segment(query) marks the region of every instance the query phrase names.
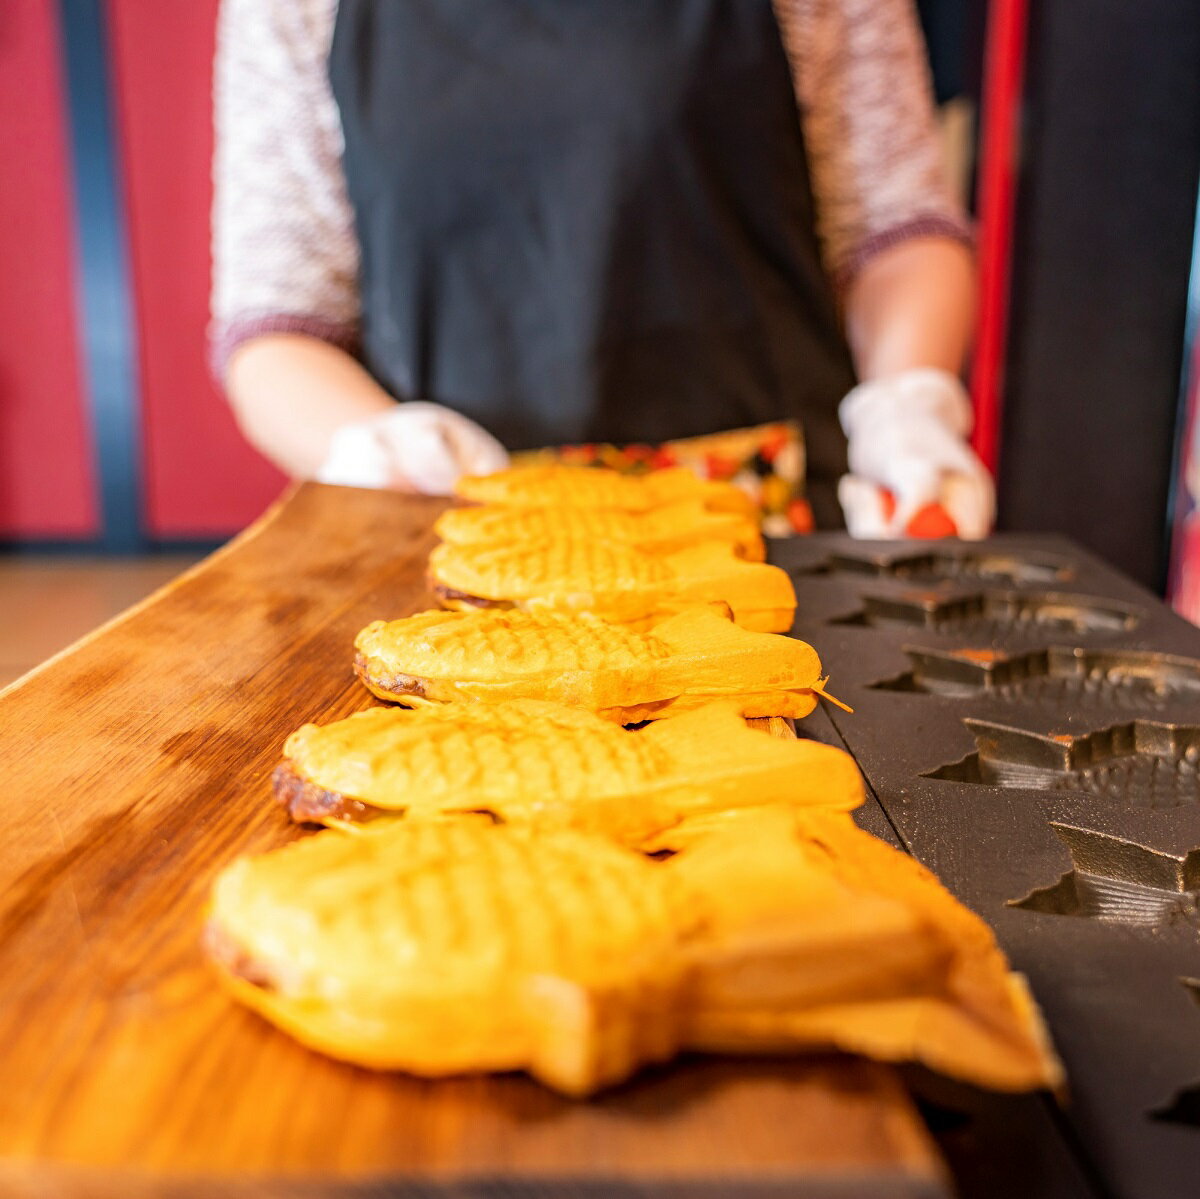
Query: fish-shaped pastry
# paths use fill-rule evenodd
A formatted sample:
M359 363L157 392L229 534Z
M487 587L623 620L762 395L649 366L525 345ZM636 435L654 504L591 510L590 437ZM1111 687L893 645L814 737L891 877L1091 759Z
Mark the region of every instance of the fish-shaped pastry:
M232 994L310 1047L353 1063L435 1077L469 1071L526 1069L560 1091L581 1095L622 1079L644 1062L670 1057L678 1050L680 997L686 965L681 946L700 919L686 910L692 898L658 863L602 837L567 830L539 833L467 819L455 822L369 825L357 832L328 830L282 849L234 863L219 876L214 888L205 942Z
M1009 1091L1058 1086L1062 1075L1022 979L1010 972L988 928L910 858L857 829L845 814L769 807L704 818L673 830L655 858L594 833L498 825L473 817L437 822L389 822L322 832L276 851L234 862L215 881L206 936L208 950L233 995L312 1048L353 1063L435 1077L463 1072L524 1069L557 1091L584 1096L686 1048L744 1053L839 1049L889 1061L916 1061L968 1082Z
M777 566L740 560L729 545L707 541L669 555L653 554L619 542L567 538L539 542L527 541L509 545L466 546L443 544L435 548L429 559L429 581L442 606L455 610L478 606L592 615L622 623L647 624L690 604L723 603L729 607L737 624L756 631L786 632L792 624L797 599L790 577Z
M698 500L690 500L643 512L627 512L614 509L565 506L541 508L517 508L495 505L480 505L449 509L436 521L435 532L443 541L457 545L512 544L563 539L599 539L627 544L651 553L673 553L700 542L715 541L732 545L738 556L748 561L761 562L766 558L764 544L757 520L736 511L710 511Z
M462 476L455 486L455 495L474 502L522 508L599 508L642 513L681 501L698 501L712 512L733 512L757 519L758 507L744 491L729 482L703 480L687 468L672 468L652 471L642 475L627 475L608 468L545 464L515 466L486 476Z
M743 808L693 817L642 846L643 851L673 854L706 917L702 950L695 956L687 1046L713 1052L780 1052L801 1047L838 1049L889 1062L916 1061L946 1075L998 1090L1060 1089L1064 1076L1024 976L1011 972L989 926L945 889L934 874L911 857L857 827L847 815L828 809Z
M736 702L743 717L804 717L812 711L823 683L819 658L811 646L796 638L744 630L710 606L681 611L644 632L591 617L502 609L433 610L392 621L375 621L356 637L355 671L377 697L412 706L471 700L488 704L518 698L541 698L587 709L622 724L677 715L716 698Z
M503 823L600 831L632 844L701 812L749 804L796 803L851 809L862 803L862 782L854 761L845 751L809 740L783 740L749 727L733 707L718 703L632 732L584 710L541 701L516 700L496 705L454 704L417 709L375 708L323 726L308 723L289 737L273 780L276 795L297 821L367 820L389 812L410 821L469 811L484 811Z

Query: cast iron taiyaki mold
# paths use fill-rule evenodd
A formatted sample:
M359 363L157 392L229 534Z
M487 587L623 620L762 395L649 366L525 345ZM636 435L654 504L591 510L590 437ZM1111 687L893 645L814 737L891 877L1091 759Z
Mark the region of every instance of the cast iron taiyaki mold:
M1158 708L1179 697L1200 697L1200 660L1136 650L1099 650L1082 647L1053 646L1045 649L1012 652L989 647L945 649L905 646L904 651L911 663L910 671L871 684L871 689L933 694L951 697L987 696L1006 701L1036 701L1072 707L1087 705L1121 708Z
M1179 923L1198 925L1200 909L1200 849L1174 855L1118 837L1092 830L1055 822L1050 826L1071 852L1072 868L1051 885L1036 889L1023 898L1009 901L1009 906L1028 911L1112 921L1150 927Z
M1153 808L1171 808L1200 803L1200 727L1168 724L1149 720L1123 722L1078 735L1067 733L1044 734L969 717L964 722L976 738L977 751L927 773L923 777L966 783L1035 790L1079 792L1129 806Z
M1067 582L1074 578L1075 570L1065 559L1054 555L1029 555L1001 552L963 551L860 555L837 551L808 573L825 573L862 574L924 582L975 580L1012 584Z
M1108 600L1051 592L1016 592L993 590L952 593L924 590L902 592L894 595L864 594L860 611L830 622L835 624L891 627L904 625L983 639L1000 638L1016 633L1055 631L1076 633L1095 632L1125 632L1137 627L1141 617L1134 608Z

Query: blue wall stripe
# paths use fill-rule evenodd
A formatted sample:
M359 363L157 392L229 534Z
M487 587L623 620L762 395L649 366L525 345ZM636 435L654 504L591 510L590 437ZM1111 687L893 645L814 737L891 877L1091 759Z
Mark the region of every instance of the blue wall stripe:
M126 233L108 61L108 42L103 0L60 0L72 145L80 289L79 306L80 331L88 378L88 397L100 492L101 531L100 547L111 552L133 552L145 548L141 517L141 438L135 328L128 267Z

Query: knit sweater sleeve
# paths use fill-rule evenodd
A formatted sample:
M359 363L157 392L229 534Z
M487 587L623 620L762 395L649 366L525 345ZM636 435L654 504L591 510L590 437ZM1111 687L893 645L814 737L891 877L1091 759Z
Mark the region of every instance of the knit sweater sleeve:
M222 0L218 19L214 85L215 140L210 347L213 369L222 377L231 352L246 339L268 332L302 332L350 349L357 341L360 307L357 287L358 247L342 167L342 132L328 79L327 64L337 0Z
M883 249L912 237L934 235L970 243L971 225L948 191L925 51L912 0L775 0L777 15L792 68L809 157L818 224L827 269L838 288L844 288L864 264Z
M359 250L342 165L343 135L328 77L328 57L338 0L221 0L214 81L215 132L211 351L219 376L236 346L260 333L300 331L349 349L357 345L360 311L358 288ZM946 188L924 52L911 0L774 0L794 79L808 149L821 240L828 272L841 287L877 252L908 237L932 234L969 242L970 226Z

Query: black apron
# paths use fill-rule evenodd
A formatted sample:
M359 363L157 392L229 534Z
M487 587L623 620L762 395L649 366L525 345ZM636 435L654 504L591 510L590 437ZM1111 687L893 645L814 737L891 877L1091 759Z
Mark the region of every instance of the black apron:
M442 402L485 425L510 449L590 442L657 442L783 419L802 421L807 447L809 497L824 528L842 523L833 488L847 464L835 407L855 378L819 253L805 149L790 71L771 0L341 0L328 67L345 137L345 172L361 247L362 340L365 365L392 395Z

